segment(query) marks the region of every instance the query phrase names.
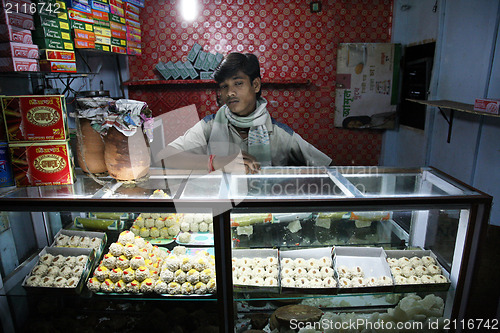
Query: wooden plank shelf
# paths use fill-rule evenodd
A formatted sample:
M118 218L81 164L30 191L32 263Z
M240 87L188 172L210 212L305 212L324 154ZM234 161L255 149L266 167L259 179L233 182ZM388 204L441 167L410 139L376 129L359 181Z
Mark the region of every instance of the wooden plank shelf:
M170 80L148 79L143 80L130 80L123 83L126 86L137 86L160 85L183 86L211 86L216 87L216 82L213 80ZM309 79L303 79L275 80L263 79L261 83L265 86L277 86L281 85L290 86L300 86L312 84Z
M433 107L437 107L440 111L441 114L448 124L449 125L447 141L450 144L454 115L455 111L465 112L482 116L500 117L500 115L491 114L474 111L474 105L470 104L447 100L435 100L431 101L427 100L423 100L407 99L408 101L422 104ZM448 118L443 109L447 109L450 110L450 114Z

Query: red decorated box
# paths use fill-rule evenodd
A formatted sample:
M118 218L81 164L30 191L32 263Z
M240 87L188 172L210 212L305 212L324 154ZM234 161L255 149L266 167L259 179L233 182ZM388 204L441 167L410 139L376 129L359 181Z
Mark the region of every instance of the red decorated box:
M5 96L1 98L5 124L7 133L8 142L44 141L65 140L68 138L68 131L66 119L66 108L64 96L60 95L31 95L27 96Z
M13 175L17 186L33 186L62 185L73 184L74 180L72 160L68 141L54 141L52 142L23 143L9 144L9 148L11 156Z

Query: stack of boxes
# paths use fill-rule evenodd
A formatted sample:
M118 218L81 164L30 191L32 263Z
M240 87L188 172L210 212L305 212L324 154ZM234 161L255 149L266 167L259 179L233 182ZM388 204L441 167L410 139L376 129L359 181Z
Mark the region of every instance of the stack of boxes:
M33 43L31 30L35 29L33 15L36 11L29 0L0 0L1 5L0 22L0 72L11 71L39 71L38 56L38 47Z
M125 4L126 32L127 46L127 54L132 55L141 55L141 29L139 17L140 10L139 7L127 1Z
M35 14L35 19L36 29L34 33L34 40L40 49L40 67L42 71L49 72L73 73L77 71L73 40L70 31L70 27L69 18L65 3L59 0L50 2L45 0L39 0L38 5L39 9Z
M127 28L125 16L125 12L123 6L123 2L120 0L110 0L110 15L109 13L111 36L111 42L112 52L124 54L128 53L127 52Z
M71 26L75 40L75 48L95 49L102 51L124 54L136 55L141 54L141 33L139 19L140 8L136 5L120 0L101 0L72 0L69 9ZM142 4L139 0L137 4ZM88 2L87 6L84 2Z
M1 101L14 178L17 186L67 185L73 183L73 165L68 140L68 130L66 118L66 106L64 96L58 95L48 95L40 96L32 95L30 96L14 96L2 97Z
M165 63L161 61L155 67L166 80L173 79L175 80L180 79L194 79L209 80L213 79L213 75L214 71L221 62L223 58L223 55L219 53L211 53L203 51L201 45L195 43L187 56L188 61L184 62L180 61L175 62L169 61Z

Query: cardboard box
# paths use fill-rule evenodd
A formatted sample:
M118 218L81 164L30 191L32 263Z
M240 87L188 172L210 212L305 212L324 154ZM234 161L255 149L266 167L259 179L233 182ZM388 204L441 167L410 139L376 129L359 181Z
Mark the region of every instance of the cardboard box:
M93 32L93 24L83 22L74 20L70 20L70 27L73 29L85 30L86 31Z
M75 48L88 48L93 49L95 48L95 44L94 41L80 39L76 39L75 37L74 42Z
M125 2L125 10L129 12L132 12L138 15L140 14L140 8L137 6L133 4L127 2L126 4Z
M70 20L73 20L91 24L93 24L93 17L87 13L73 9L68 9L68 15Z
M10 41L22 43L27 44L33 44L31 30L24 29L9 25L4 24L0 24L0 41Z
M493 99L489 98L485 99L481 98L477 98L475 101L474 106L474 111L487 113L488 114L496 114L496 115L500 114L500 99Z
M61 31L61 39L66 42L71 41L72 39L70 32L71 31Z
M77 71L76 61L70 61L50 60L40 60L40 70L44 72L70 73L76 73Z
M141 41L141 36L139 35L131 34L127 33L126 35L127 37L127 41L137 42L140 43Z
M97 35L107 37L112 37L112 35L111 30L106 28L100 27L94 27L94 34Z
M123 30L118 30L110 29L111 35L111 37L115 38L120 39L126 40L126 32L122 31Z
M140 55L142 54L142 50L140 49L127 47L127 54L130 55Z
M88 1L84 0L67 0L68 7L72 9L78 10L87 13L92 13L91 7Z
M95 44L95 49L98 50L106 52L111 52L111 45L101 44L97 43L97 40Z
M140 29L141 27L140 22L138 21L136 21L126 18L126 25L134 27Z
M116 15L122 18L124 18L125 17L125 13L124 8L116 5L110 5L110 14Z
M110 5L102 1L97 1L91 0L91 6L93 10L96 10L108 13L110 12Z
M129 34L134 34L140 36L141 34L141 30L142 29L138 28L132 26L126 25L126 32Z
M111 38L99 35L96 35L95 38L95 44L98 44L111 45Z
M65 49L64 44L62 39L42 38L35 38L34 41L40 48L41 49L54 49L63 50Z
M125 32L127 31L127 26L124 24L118 23L110 20L110 28L113 30Z
M94 27L101 27L109 29L110 27L110 21L101 20L97 19L94 19Z
M49 28L58 29L59 27L58 21L56 18L52 18L43 16L36 15L35 17L34 15L35 23L35 24L38 30L41 27L45 27Z
M136 22L138 22L140 21L139 14L137 13L126 10L125 11L125 15L126 19L128 19L132 20Z
M94 19L102 20L107 21L109 21L109 14L106 12L101 11L97 10L93 9L95 10L92 10L92 15Z
M112 22L114 22L125 25L126 23L126 19L122 16L118 15L114 13L110 13L109 16L109 20Z
M116 46L122 47L126 47L127 45L127 41L124 39L120 39L112 37L111 38L111 45Z
M9 149L11 154L13 175L18 187L30 186L65 185L73 184L74 180L72 160L68 141L54 141L52 142L44 142L22 143L10 144Z
M0 72L15 71L39 71L38 60L34 59L24 58L13 58L9 57L7 58L0 58Z
M2 10L0 13L0 23L6 24L29 30L35 30L34 20L32 16L27 14L19 13L11 11L9 12Z
M14 42L8 42L6 43L0 43L0 57L15 57L35 59L39 59L38 49L38 45L29 44L25 44Z
M59 141L68 139L68 130L66 120L66 107L64 95L28 95L26 96L5 96L1 98L5 124L9 143L10 142L43 141L55 140Z
M75 39L82 39L92 41L96 40L94 32L90 32L85 30L75 29L74 28L73 32Z
M61 29L61 32L65 31L69 31L70 29L70 25L68 21L62 20L57 20L58 26L59 24L59 29Z
M59 28L59 27L54 28L52 27L45 27L41 26L36 29L33 33L33 37L36 39L47 38L57 39L61 39L61 32ZM53 21L58 25L56 20Z
M125 3L130 3L137 6L141 8L144 8L145 4L145 0L124 0Z
M74 51L68 51L54 50L46 49L44 50L40 50L40 57L45 60L55 60L70 61L74 61L76 60Z
M127 50L126 47L112 45L111 47L111 51L115 53L123 54L127 54Z

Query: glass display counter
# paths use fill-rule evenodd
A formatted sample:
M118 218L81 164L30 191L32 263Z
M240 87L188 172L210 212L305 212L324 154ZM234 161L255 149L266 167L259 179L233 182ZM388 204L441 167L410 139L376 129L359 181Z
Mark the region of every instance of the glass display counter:
M488 221L491 197L455 180L432 168L405 170L375 167L321 168L277 168L271 167L254 176L219 173L199 174L153 168L148 181L136 184L124 184L110 178L93 179L77 170L75 185L3 189L0 204L2 227L0 235L2 244L11 244L1 255L1 304L3 331L13 331L25 326L33 330L85 320L100 329L108 327L110 331L127 323L139 327L146 324L142 318L148 318L151 327L162 327L159 318L166 313L180 320L174 324L194 332L199 327L229 332L266 327L283 330L293 322L283 321L282 312L292 305L320 309L324 320L341 321L365 319L371 322L427 320L438 318L462 318L469 296L471 277L474 273L477 249ZM170 255L181 248L191 253L205 253L213 259L217 291L205 294L164 292L92 292L88 282L126 229L140 236ZM54 245L60 233L94 231L97 224L105 236L102 251L97 253L79 291L26 287L26 278L39 263L41 250ZM440 270L426 275L427 266L412 263L428 259ZM406 305L410 303L428 307L425 313L409 313ZM51 318L42 326L32 323L41 318ZM359 277L352 269L364 271ZM399 261L401 272L394 268ZM113 319L103 324L104 317ZM155 215L160 224L155 226ZM412 265L404 264L411 259Z

